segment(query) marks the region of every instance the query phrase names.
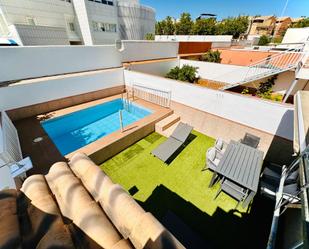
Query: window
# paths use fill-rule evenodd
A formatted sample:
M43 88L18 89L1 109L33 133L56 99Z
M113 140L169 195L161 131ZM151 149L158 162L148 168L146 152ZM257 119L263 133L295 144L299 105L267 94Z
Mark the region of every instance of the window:
M73 22L71 22L70 21L69 26L70 31L75 31L75 27Z
M93 29L93 31L110 32L117 32L117 25L115 24L104 23L98 22L93 21L92 23Z
M114 2L113 1L103 0L87 0L89 1L103 4L107 5L114 6Z
M32 17L27 17L27 21L29 25L35 26L36 24L36 22L34 18Z

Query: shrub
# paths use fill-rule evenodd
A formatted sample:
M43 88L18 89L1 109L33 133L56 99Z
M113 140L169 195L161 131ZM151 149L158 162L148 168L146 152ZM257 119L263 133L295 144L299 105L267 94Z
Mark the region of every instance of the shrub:
M260 84L257 91L256 95L262 98L269 99L273 98L272 97L272 89L275 83L277 76L273 76L273 77L269 79L265 82Z
M242 91L241 94L246 94L244 95L249 94L249 90L246 86Z
M155 35L152 33L148 33L145 35L145 39L148 40L155 40Z
M182 81L193 83L198 79L196 75L197 75L197 68L192 66L186 65L185 65L181 68L177 66L176 67L171 69L167 74L166 77L169 78Z
M258 45L262 46L267 45L270 41L269 37L265 35L262 35L259 40Z
M218 50L214 51L213 50L209 50L209 51L202 55L201 57L201 61L209 62L220 63L221 63L221 54Z
M281 37L277 37L273 39L273 43L280 44L282 42L283 38L282 35Z

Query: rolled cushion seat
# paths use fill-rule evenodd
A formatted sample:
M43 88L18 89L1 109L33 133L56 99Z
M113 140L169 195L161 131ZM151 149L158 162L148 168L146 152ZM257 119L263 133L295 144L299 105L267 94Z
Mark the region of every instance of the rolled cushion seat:
M126 238L128 238L139 219L145 212L137 202L118 184L115 184L109 188L104 189L100 197L99 201L105 212L109 217L122 235Z
M97 165L92 162L90 158L86 155L82 153L76 153L72 158L69 164L72 170L77 177L81 180L83 184L91 195L97 201L99 200L100 196L104 190L109 188L114 184L111 180Z
M80 177L85 187L100 204L107 215L124 238L128 238L139 216L143 215L145 212L137 202L118 184L114 184L106 174L84 154L80 153L72 157L69 165L76 175Z
M104 248L110 248L122 239L117 231L97 203L91 198L86 190L72 172L66 163L57 163L52 166L48 174L47 181L51 181L51 185L60 208L63 215L70 219L86 234L97 243ZM63 174L58 174L58 167Z
M180 249L186 249L166 228L150 213L145 213L138 221L137 225L134 228L131 235L130 234L130 239L135 248L144 248L155 249L159 248Z
M59 209L58 209L57 205L54 200L49 189L44 176L42 175L35 175L28 177L24 182L22 186L21 191L30 199L32 204L43 211L47 213L56 215L60 215Z
M84 185L91 194L100 204L106 214L125 239L129 238L135 248L184 248L178 240L150 213L146 213L140 205L118 184L114 184L106 174L84 154L80 153L73 156L69 164L75 175L79 177Z

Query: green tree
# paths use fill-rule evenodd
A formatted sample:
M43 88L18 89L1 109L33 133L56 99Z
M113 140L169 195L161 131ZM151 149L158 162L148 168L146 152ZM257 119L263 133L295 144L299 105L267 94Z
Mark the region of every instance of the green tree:
M262 35L259 40L258 45L261 46L265 46L266 45L270 42L270 38L268 36L264 35Z
M162 20L163 21L158 21L156 24L156 35L173 35L175 32L175 25L173 20L172 17L168 16L167 15L166 19Z
M198 78L196 77L197 73L197 68L189 65L183 65L183 67L181 68L177 66L174 68L173 68L167 73L166 78L169 78L186 82L194 83Z
M304 19L299 21L299 22L296 23L291 26L294 28L300 28L309 27L309 17L308 17Z
M165 20L164 19L165 23L163 30L164 35L173 35L175 32L175 25L172 17L168 16L167 16Z
M176 34L179 35L188 35L192 34L194 22L192 21L191 16L189 13L182 13L180 18L179 22L176 23Z
M202 55L201 58L202 61L208 62L221 63L221 54L218 50L214 51L213 50L209 50L209 51Z
M215 34L216 26L216 20L213 18L210 18L206 19L200 19L196 20L193 26L193 31L191 32L195 35L213 35Z
M246 32L248 28L249 22L248 16L239 16L237 17L231 17L224 19L219 23L216 26L216 34L219 35L233 35L234 40L235 39L239 38L240 35L245 33Z
M158 35L163 35L163 33L165 22L159 21L157 23L156 21L155 30L155 34Z
M155 35L152 33L148 33L145 35L145 39L148 40L155 40Z

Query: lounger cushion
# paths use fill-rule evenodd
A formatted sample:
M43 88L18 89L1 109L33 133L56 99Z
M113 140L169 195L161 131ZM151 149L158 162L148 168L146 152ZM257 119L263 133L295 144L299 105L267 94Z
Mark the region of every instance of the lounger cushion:
M186 141L193 128L193 127L190 126L181 122L180 122L174 131L171 136L172 137L183 143Z
M165 162L181 147L183 143L171 137L170 137L163 143L159 145L156 149L152 151L152 154L164 162Z

